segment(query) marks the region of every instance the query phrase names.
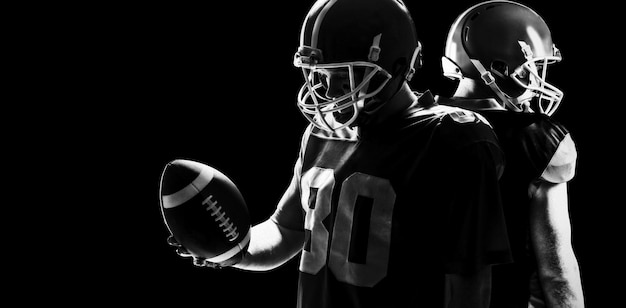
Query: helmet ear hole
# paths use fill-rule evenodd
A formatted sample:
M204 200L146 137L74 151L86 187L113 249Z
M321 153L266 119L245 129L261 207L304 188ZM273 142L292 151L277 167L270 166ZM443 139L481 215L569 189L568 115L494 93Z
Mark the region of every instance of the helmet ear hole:
M494 60L493 62L492 60L490 67L490 71L495 74L499 77L501 78L505 78L509 76L509 70L508 65L504 61L498 60Z

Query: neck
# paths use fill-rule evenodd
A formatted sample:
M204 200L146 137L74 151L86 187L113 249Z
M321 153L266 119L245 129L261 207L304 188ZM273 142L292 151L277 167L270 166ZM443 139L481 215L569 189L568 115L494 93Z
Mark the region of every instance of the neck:
M396 92L376 109L362 112L365 113L367 120L366 125L378 124L396 115L401 113L412 105L416 101L417 97L405 81L400 87L398 91Z

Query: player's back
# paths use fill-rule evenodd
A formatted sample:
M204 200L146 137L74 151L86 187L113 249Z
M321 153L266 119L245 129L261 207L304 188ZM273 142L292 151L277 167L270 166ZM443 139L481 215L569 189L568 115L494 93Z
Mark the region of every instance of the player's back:
M402 117L393 119L375 128L366 126L357 135L353 132L330 133L312 128L305 137L301 159L301 192L309 233L300 264L299 307L330 307L331 303L342 303L338 307L396 307L417 306L431 307L442 304L444 297L444 273L470 271L489 262L506 262L508 249L506 237L490 236L505 233L498 200L485 200L490 194L477 196L476 185L495 185L501 154L490 126L474 113L456 108L429 104L415 106ZM476 176L485 168L490 168L491 175ZM491 223L477 224L481 217ZM478 244L476 238L485 239Z
M554 170L551 166L551 162L559 153L559 148L570 147L571 139L569 133L565 127L551 120L546 115L535 113L518 113L502 111L480 111L494 126L507 161L507 165L501 180L501 187L508 230L515 262L494 269L494 291L492 299L492 307L527 307L531 291L529 281L536 279L537 264L529 241L530 231L528 218L531 199L529 189L534 182L540 179L558 182L570 180L573 175L574 165L566 164L562 170ZM571 157L567 159L574 161L576 157Z
M485 107L492 105L489 100L458 100L454 102L441 97L438 102L459 106L467 106L475 110L485 117L493 127L499 141L500 146L505 153L506 167L500 182L508 233L514 262L509 264L497 266L493 270L493 287L491 307L527 308L531 290L529 283L536 274L537 266L530 242L529 209L531 198L529 191L531 185L539 179L555 182L567 181L573 177L576 155L575 148L567 129L544 114L513 112ZM558 165L553 164L554 159L570 163Z

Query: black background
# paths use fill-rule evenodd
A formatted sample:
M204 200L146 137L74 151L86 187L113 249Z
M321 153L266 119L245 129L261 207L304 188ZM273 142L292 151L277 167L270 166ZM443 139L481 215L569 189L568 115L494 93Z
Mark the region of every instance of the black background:
M294 103L302 81L301 72L291 64L297 48L301 23L312 1L229 1L197 5L168 2L75 6L52 18L50 26L37 29L49 56L33 60L45 68L39 77L55 84L46 89L59 101L41 109L49 129L43 128L37 135L55 143L35 147L39 154L53 161L49 180L63 187L54 196L65 196L59 203L77 204L61 212L72 224L55 222L55 227L42 236L60 238L52 243L47 266L32 267L20 285L28 285L33 274L42 277L37 283L49 291L41 298L80 303L140 304L149 303L212 307L221 304L242 308L244 304L277 307L295 307L297 284L297 259L271 272L254 273L231 269L218 271L193 267L190 261L178 257L166 243L168 233L160 215L158 190L160 173L167 162L178 157L203 161L223 171L237 184L246 199L254 224L268 218L289 182L299 148L300 137L307 123ZM523 1L545 18L553 33L553 39L563 54L563 61L549 70L549 80L565 92L565 99L554 117L570 129L579 153L577 175L570 185L570 207L574 247L579 258L588 307L598 307L618 296L607 281L621 264L624 255L618 251L616 211L624 202L618 198L621 172L618 149L623 137L611 124L621 107L611 80L607 69L615 66L606 64L618 48L605 36L614 30L605 14L611 9L596 3L578 7L567 1ZM455 17L476 1L405 1L413 15L424 50L424 65L411 84L417 90L431 89L435 94L450 92L450 83L440 77L440 59L446 34ZM51 119L44 116L47 108L62 115ZM58 70L69 76L59 81ZM72 181L61 181L60 173Z

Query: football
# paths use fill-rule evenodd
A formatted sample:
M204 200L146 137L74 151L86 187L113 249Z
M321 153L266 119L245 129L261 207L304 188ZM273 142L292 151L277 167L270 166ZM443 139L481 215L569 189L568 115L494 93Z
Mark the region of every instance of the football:
M221 263L228 261L246 249L250 239L250 218L247 206L241 193L232 180L218 170L201 162L184 159L177 159L167 163L162 172L160 180L160 199L162 216L167 227L176 241L194 256L203 258L210 262Z

